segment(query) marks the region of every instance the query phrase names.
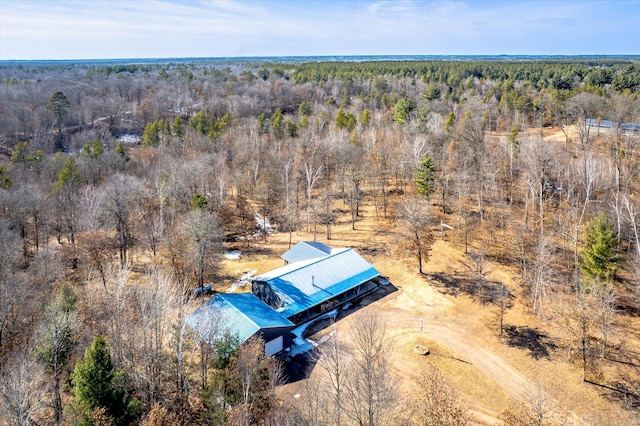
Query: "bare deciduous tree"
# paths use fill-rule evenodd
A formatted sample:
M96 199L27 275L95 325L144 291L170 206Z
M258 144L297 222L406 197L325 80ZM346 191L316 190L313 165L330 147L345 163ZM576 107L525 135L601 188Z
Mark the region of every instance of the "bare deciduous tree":
M551 271L551 266L552 258L549 246L545 237L541 236L536 245L534 256L532 260L531 275L529 275L532 310L535 315L544 315L545 304L548 297L547 292Z
M167 378L167 359L165 351L165 346L170 330L171 323L169 319L172 310L179 302L177 289L171 275L156 268L149 277L149 285L137 290L137 297L139 317L139 326L135 327L138 335L137 342L139 358L136 363L141 388L146 391L145 402L151 405L158 402Z
M199 208L189 212L185 224L185 231L188 236L190 243L189 257L191 268L195 276L197 285L202 290L206 279L211 278L217 265L217 255L221 252L222 233L220 227L218 218L209 210Z
M192 412L191 391L191 384L189 379L191 368L194 363L194 356L198 346L194 342L195 338L194 333L188 325L186 321L186 306L182 303L179 307L178 317L172 324L169 344L172 354L172 359L175 388L176 394L174 398L177 408L182 415L190 416Z
M331 416L331 409L329 401L326 398L326 394L323 390L321 382L312 377L305 380L301 384L301 388L298 389L298 394L292 395L291 410L296 424L303 426L320 426L328 423L325 419Z
M319 146L317 140L303 146L302 163L302 172L304 176L305 182L307 201L307 232L310 229L311 213L313 201L312 197L313 193L313 189L318 180L322 175L323 166L321 164L317 164L317 153Z
M18 237L0 222L0 246L3 248L0 251L0 348L2 348L3 338L3 334L16 307L24 297L24 293L22 290L22 282L15 274L14 269L17 265L19 257L19 251L20 243Z
M283 383L283 378L281 366L275 358L264 356L264 341L260 338L254 336L242 344L233 357L230 367L232 374L232 378L236 380L236 385L240 395L239 403L236 407L236 414L233 418L233 424L242 425L258 424L264 421L270 410L276 403L275 388Z
M500 417L504 426L561 426L566 424L567 416L550 395L543 385L539 383L534 386L527 388L518 402L503 412Z
M327 410L328 419L330 423L339 426L343 424L344 410L345 378L349 363L348 363L344 345L339 338L339 330L336 328L331 334L327 341L323 344L321 354L317 364L323 370L324 374L321 379L323 382L323 391L328 395Z
M45 400L46 387L43 378L43 372L30 353L25 354L17 354L13 363L5 366L4 373L0 378L0 411L2 415L0 419L0 425L14 426L35 426L43 419L39 416L45 415L46 411Z
M174 413L169 411L164 407L156 403L151 409L147 415L142 419L140 425L143 426L174 426L180 424L180 420L179 416Z
M484 217L485 187L488 174L488 152L486 148L485 133L486 135L486 124L482 118L478 115L473 115L469 110L459 122L457 128L457 135L461 142L462 147L465 156L469 157L468 163L471 167L472 175L475 179L475 188L479 215L482 221Z
M419 273L423 274L423 263L428 260L429 254L434 241L434 238L428 226L428 222L430 218L429 207L427 201L419 198L407 198L400 204L399 213L400 218L408 225L408 229L411 235L411 243L412 247L415 251L418 262L419 269Z
M394 411L394 405L398 397L396 380L390 372L389 359L393 346L392 342L383 322L372 312L364 311L355 317L351 325L351 334L352 342L350 350L352 360L345 379L345 414L354 422L360 426L375 426L387 424Z
M115 240L117 244L121 268L129 263L129 252L134 242L134 225L135 221L134 214L134 206L138 201L142 184L139 179L128 175L117 174L110 177L103 188L102 207L108 221L112 222L115 229Z
M589 344L591 333L597 311L595 305L594 294L585 289L578 283L573 293L570 292L557 300L556 308L558 315L570 336L570 351L577 350L581 361L583 381L587 381L587 364L591 351Z
M613 285L609 283L606 283L596 290L596 307L597 305L596 322L601 335L602 349L602 357L606 357L607 354L609 338L613 330L614 321L616 316L618 297L618 293Z
M410 420L410 425L435 426L460 426L469 424L472 419L465 402L456 390L448 382L436 366L426 362L414 375L412 391L409 397L411 413Z
M75 308L77 297L72 287L66 283L59 292L55 299L46 309L47 317L38 334L39 344L34 354L37 359L52 376L53 380L54 400L54 418L57 425L62 420L62 404L60 384L62 377L63 370L69 359L75 342L73 335L75 326Z

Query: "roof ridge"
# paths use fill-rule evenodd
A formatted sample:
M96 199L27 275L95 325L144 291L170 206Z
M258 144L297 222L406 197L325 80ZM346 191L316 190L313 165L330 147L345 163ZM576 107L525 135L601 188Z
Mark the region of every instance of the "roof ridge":
M321 243L323 242L313 241L304 241L302 242L317 251L319 251L323 253L327 253L323 248L327 248L329 249L329 254L333 248L327 244ZM322 248L318 247L320 246L324 246Z

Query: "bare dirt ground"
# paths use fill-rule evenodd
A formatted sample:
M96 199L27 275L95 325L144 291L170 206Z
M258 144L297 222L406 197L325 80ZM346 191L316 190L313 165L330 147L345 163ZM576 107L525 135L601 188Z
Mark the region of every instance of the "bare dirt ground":
M499 308L494 304L484 304L465 293L451 290L449 281L463 281L468 274L467 259L462 249L442 236L436 241L423 275L418 274L414 259L405 257L396 249L399 238L392 223L376 216L373 206L365 206L354 231L346 219L333 228L331 240L327 241L319 231L316 239L335 247L345 246L354 247L386 277L398 290L362 308L375 311L381 317L394 341L393 365L403 387L422 363L431 362L437 366L468 402L477 424L487 425L496 423L499 415L508 405L521 398L526 391L542 386L567 418L567 424L602 424L596 419L611 418L620 406L606 399L602 389L583 383L579 365L571 362L538 332L539 322L517 298L518 271L490 262L488 280L502 283L516 294L515 301L505 314L505 335L499 336ZM225 260L223 265L230 282L248 272L257 271L258 274L282 265L279 255L289 248L289 234L274 233L264 242L254 243L250 249L236 247L244 252L239 260ZM357 311L314 335L317 340L336 327L347 330L351 319L361 311ZM313 240L313 233L298 232L292 236L293 242ZM423 357L413 350L416 344L427 346L432 354ZM533 341L520 341L525 333L534 337ZM287 385L294 389L297 383Z

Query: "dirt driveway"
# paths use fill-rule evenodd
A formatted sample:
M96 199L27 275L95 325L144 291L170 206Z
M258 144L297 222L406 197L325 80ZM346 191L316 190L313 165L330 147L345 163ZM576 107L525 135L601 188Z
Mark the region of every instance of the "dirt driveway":
M598 390L583 383L579 366L569 362L560 354L551 353L543 359L533 357L530 350L509 344L499 337L497 316L499 310L495 304L484 304L465 293L452 291L440 282L432 281L429 277L443 277L448 280L464 280L469 274L469 261L460 248L448 241L437 239L425 268L425 275L418 274L415 260L397 250L399 236L389 232L392 224L379 224L372 219L373 215L367 215L367 220L362 220L355 231L345 224L335 228L332 240L326 242L333 247L353 247L385 275L398 290L365 306L362 310L375 310L382 319L394 340L395 348L391 362L405 389L415 371L425 362L433 362L469 403L477 424L491 425L496 423L499 415L509 405L522 398L524 392L542 386L549 391L550 398L570 416L567 424L600 424L589 419L615 412L619 407L604 398ZM278 256L288 248L288 235L274 234L259 253L251 256L245 260L233 261L235 276L246 270L266 271L280 264ZM526 328L536 331L540 325L521 301L521 296L516 296L512 307L505 314L506 325ZM518 278L518 272L502 265L487 262L487 279L498 282L516 292L520 286L514 280ZM316 341L337 327L348 331L350 319L359 314L355 312L313 335ZM429 356L422 356L413 351L417 343L425 344L432 351ZM313 235L300 232L293 241L313 240ZM349 333L339 333L344 337L348 338Z
M427 277L412 273L410 268L398 267L398 262L388 258L378 258L375 266L386 273L397 290L365 306L362 310L374 310L385 325L388 333L393 337L395 347L392 364L401 379L409 380L423 362L434 362L470 404L476 424L491 425L498 421L498 415L515 400L521 399L524 393L537 387L538 381L533 372L524 373L513 365L510 352L499 350L502 345L497 336L497 329L488 327L495 319L497 308L490 306L482 306L466 295L452 296L444 293L430 282ZM427 269L455 274L462 271L464 259L444 242L437 242L434 250L442 254L433 256ZM360 313L355 311L334 325L319 332L317 338L331 331L334 327L347 328L351 318ZM418 342L430 348L431 354L426 357L418 355L413 349ZM496 279L507 279L503 270L495 270ZM570 414L574 424L585 424L576 414ZM522 365L521 359L515 359L516 363ZM343 337L349 333L340 333Z

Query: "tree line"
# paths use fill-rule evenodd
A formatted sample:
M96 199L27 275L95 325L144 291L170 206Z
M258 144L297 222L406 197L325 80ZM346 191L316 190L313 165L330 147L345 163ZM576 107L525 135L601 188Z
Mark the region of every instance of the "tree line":
M639 122L638 63L627 60L575 60L569 61L440 61L289 64L227 63L162 64L138 66L3 66L0 70L0 139L3 157L0 170L0 348L3 406L17 425L42 421L126 424L129 420L177 416L182 421L245 424L303 421L312 424L353 421L369 425L392 421L391 400L372 406L348 396L349 386L387 386L391 375L384 364L375 383L358 383L366 374L344 380L344 400L335 390L313 400L339 408L328 411L317 406L294 406L284 412L273 391L281 376L276 365L260 358L253 346L235 348L232 339L212 349L199 342L186 324L194 289L220 278L219 259L225 242L254 245L258 214L288 233L303 230L328 241L338 220L357 230L365 204L401 236L399 246L413 257L421 273L440 222L450 225L453 241L473 259L467 291L479 300L504 301L505 290L492 287L483 268L488 259L519 268L523 301L548 327L561 326L571 335L565 350L582 367L584 380L593 380L610 351L620 350L624 313L638 309L640 267L637 132L626 130L621 124ZM104 393L91 396L84 389L82 373L96 368L101 381L88 387ZM612 129L595 128L588 119L613 121ZM548 140L550 128L559 130L563 138ZM128 143L123 134L137 135L139 143ZM320 419L320 411L336 416L334 420ZM630 381L625 390L638 394Z

